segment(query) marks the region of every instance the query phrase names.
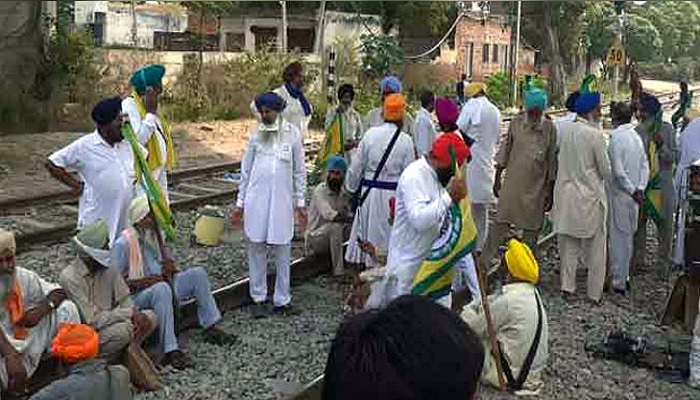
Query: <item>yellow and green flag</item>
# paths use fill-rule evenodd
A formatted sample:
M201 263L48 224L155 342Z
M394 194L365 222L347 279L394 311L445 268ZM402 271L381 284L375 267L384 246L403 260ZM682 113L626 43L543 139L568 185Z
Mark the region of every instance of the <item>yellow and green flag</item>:
M343 156L344 144L344 132L343 128L342 117L340 113L336 113L332 123L326 131L326 135L317 156L316 166L313 175L320 177L325 169L326 163L329 157L337 155Z
M146 194L157 225L164 232L167 239L174 240L174 219L168 203L159 185L154 178L148 162L140 144L137 139L132 127L129 123L122 124L122 134L131 147L135 162L136 172L139 177L138 183L143 187Z
M650 139L649 148L649 161L650 179L645 194L644 205L643 205L645 213L656 222L658 222L663 219L661 211L662 209L662 191L658 153L657 143Z
M452 204L442 225L438 239L432 245L429 257L419 268L414 276L412 294L426 296L432 299L436 300L449 294L455 273L455 266L457 262L472 252L475 246L477 235L476 228L472 218L469 198L465 198L458 204ZM454 151L450 150L455 178L464 179L462 172L457 163Z

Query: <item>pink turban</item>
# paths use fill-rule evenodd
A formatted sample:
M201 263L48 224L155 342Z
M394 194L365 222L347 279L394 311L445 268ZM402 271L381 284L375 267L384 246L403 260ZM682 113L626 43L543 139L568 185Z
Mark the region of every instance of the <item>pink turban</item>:
M456 123L459 116L459 110L458 106L447 97L441 97L436 100L435 107L437 117L439 122L441 126L450 130L456 130Z

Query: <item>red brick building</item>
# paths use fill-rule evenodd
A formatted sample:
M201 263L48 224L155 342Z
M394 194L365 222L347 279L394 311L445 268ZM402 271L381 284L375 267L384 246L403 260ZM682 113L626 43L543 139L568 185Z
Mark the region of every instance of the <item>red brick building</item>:
M500 71L508 72L510 67L513 48L511 41L511 29L506 22L504 17L496 16L483 17L479 15L467 12L459 21L455 33L455 48L457 52L457 70L461 73L465 73L471 81L483 81L486 77ZM536 50L521 43L517 75L535 73L535 62Z

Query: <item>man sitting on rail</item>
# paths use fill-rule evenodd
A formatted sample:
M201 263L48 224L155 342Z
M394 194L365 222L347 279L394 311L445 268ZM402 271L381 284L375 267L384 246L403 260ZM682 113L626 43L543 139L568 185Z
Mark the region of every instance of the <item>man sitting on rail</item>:
M263 93L256 98L255 105L261 116L261 121L251 136L241 166L241 178L237 201L232 213L233 226L243 223L248 242L248 252L250 287L250 295L255 304L252 310L255 317L263 317L268 313L265 304L267 297L267 259L268 245L273 249L277 269L274 299L274 311L288 314L292 311L290 290L291 244L294 234L294 219L295 213L301 230L305 231L306 219L305 199L306 187L306 171L302 136L299 130L280 115L286 106L285 101L276 93Z
M133 196L133 157L131 147L125 142L121 132L122 119L121 112L121 99L117 97L101 101L93 109L92 118L98 128L94 133L84 136L51 155L45 165L53 177L71 188L75 196L80 198L78 225L78 229L102 219L107 222L110 244L114 241L119 234L128 224L126 213ZM76 171L79 178L71 173Z
M139 310L149 309L155 311L159 332L159 343L165 356L164 364L171 365L177 369L187 369L190 363L184 353L180 350L176 335L173 293L178 301L194 298L197 302L199 323L204 329L204 339L216 345L234 344L236 337L221 330L216 325L223 319L212 294L208 276L203 268L193 268L180 272L175 271L173 260L169 257L167 249L161 250L164 245L157 235L155 222L150 215L148 197L142 195L133 200L128 213L131 227L126 229L115 242L111 250L112 266L117 267L129 286L134 303Z
M82 322L91 325L100 335L99 357L110 361L116 359L132 340L137 344L153 330L152 316L135 311L128 287L116 268L111 268L110 253L108 249L108 228L105 221L101 220L86 226L74 237L73 242L81 262L75 262L61 271L59 282L68 293L69 297L78 305Z
M516 391L538 391L542 388L541 374L547 363L549 352L549 333L547 316L538 291L535 286L539 278L538 264L528 246L512 238L508 243L508 249L505 254L505 262L509 272L508 283L504 286L501 294L489 296L489 300L494 327L500 346L501 361L509 389ZM481 302L471 302L461 314L462 318L482 341L486 350L492 347ZM499 382L495 359L490 351L486 351L485 362L481 377L483 382L498 387Z
M477 391L479 377L484 359L484 351L479 339L469 327L454 313L422 296L403 296L390 304L384 309L365 312L352 317L340 327L333 342L326 365L322 395L322 400L354 400L361 399L384 400L467 400L474 399Z
M347 164L344 158L340 156L334 156L328 159L326 167L326 181L319 184L314 190L309 209L309 224L307 228L305 239L305 245L307 253L330 254L332 267L332 272L334 276L344 275L344 264L343 243L346 238L348 224L351 223L349 197L343 189Z
M29 400L55 400L59 399L82 400L129 400L133 398L131 387L129 371L122 365L108 365L106 360L96 359L99 345L99 335L92 327L82 324L68 324L61 326L51 345L52 356L58 359L62 365L67 367L69 375L62 379L55 381L32 396Z
M66 292L57 285L46 282L35 272L16 266L16 245L13 233L0 229L0 303L3 309L0 313L0 326L3 332L0 336L0 381L2 389L14 393L23 394L26 388L26 381L35 372L44 353L50 349L51 341L56 334L59 324L80 322L77 306L68 300Z

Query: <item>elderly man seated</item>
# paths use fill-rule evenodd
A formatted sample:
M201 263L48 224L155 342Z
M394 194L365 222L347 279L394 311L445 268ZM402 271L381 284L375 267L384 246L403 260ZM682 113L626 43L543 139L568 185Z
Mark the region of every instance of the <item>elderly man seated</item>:
M149 201L143 194L132 201L128 214L131 227L123 231L115 242L111 252L112 265L117 267L120 273L126 280L136 307L140 310L153 310L157 317L161 350L165 355L164 364L169 364L178 369L187 369L191 364L180 348L176 336L173 296L179 301L194 297L197 302L199 323L204 329L204 339L215 345L234 344L236 337L219 329L216 325L223 319L212 294L209 281L206 271L201 268L193 268L180 272L175 271L174 264L165 247L165 258L160 249L164 245L157 231L154 220L150 215Z
M541 373L547 363L549 352L549 334L547 316L535 285L538 281L539 275L538 265L530 249L524 244L512 238L508 243L505 259L509 273L508 284L504 286L502 294L489 296L489 302L496 335L499 342L502 366L509 389L521 394L536 393L542 388ZM481 303L474 302L463 309L462 318L478 335L487 349L492 349L488 334L486 321ZM482 375L482 381L495 387L499 386L496 362L491 351L487 350Z
M342 190L347 169L347 164L344 158L339 156L333 156L328 159L326 167L326 181L319 184L314 190L310 204L308 225L305 237L305 245L307 254L331 254L333 276L343 275L344 271L343 246L348 226L351 222L349 196Z
M78 307L83 323L90 325L99 333L99 358L110 361L116 359L132 341L138 343L153 331L153 321L151 316L140 312L136 312L127 285L117 269L110 268L109 233L105 220L99 220L84 227L74 238L73 242L81 262L74 263L63 270L58 281Z
M79 322L80 317L76 305L67 300L66 292L56 285L44 281L35 272L16 266L16 245L13 233L0 229L0 304L4 305L0 317L0 326L4 334L0 334L0 381L3 390L13 393L24 393L27 379L35 372L44 353L50 348L52 339L56 334L58 325L64 323Z

